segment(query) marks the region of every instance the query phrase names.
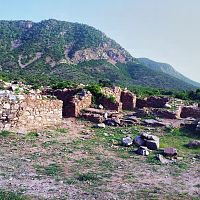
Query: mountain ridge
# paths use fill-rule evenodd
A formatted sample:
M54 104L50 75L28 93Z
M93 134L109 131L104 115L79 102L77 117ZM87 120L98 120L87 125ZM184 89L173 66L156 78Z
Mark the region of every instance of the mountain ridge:
M200 83L192 80L185 76L181 74L181 73L174 69L174 67L172 65L165 63L152 60L148 58L144 58L145 57L141 58L137 58L141 64L143 64L153 70L163 72L181 80L183 80L183 81L193 85L197 87L200 87Z
M57 79L72 80L86 83L89 82L96 82L100 79L104 79L112 81L113 83L120 84L127 86L134 84L137 85L148 86L160 88L179 89L192 89L196 87L183 81L161 72L157 72L139 63L137 59L135 58L119 44L100 31L90 26L83 24L67 22L52 19L39 22L23 21L25 20L15 21L0 21L0 64L2 72L6 73L15 78L24 78L29 80L29 82L36 82L40 81L47 82L49 78L56 77Z

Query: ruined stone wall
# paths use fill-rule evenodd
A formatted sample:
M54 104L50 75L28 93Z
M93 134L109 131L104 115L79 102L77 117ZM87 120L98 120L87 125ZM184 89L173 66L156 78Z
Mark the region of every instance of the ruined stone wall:
M183 106L181 113L181 117L184 118L191 117L196 119L200 119L200 107L189 106L185 106L184 108Z
M117 102L120 102L121 95L121 91L122 92L120 87L111 87L113 88L104 87L103 89L102 87L102 92L104 95L109 97L110 96L114 96Z
M89 91L77 89L66 89L60 90L62 89L54 90L50 89L43 92L44 94L49 95L56 96L58 99L63 101L63 105L62 112L63 117L75 117L79 116L81 110L85 108L90 107L92 103L92 95Z
M173 111L173 110L164 109L156 108L152 109L152 112L155 116L168 119L179 119L180 117L181 111L181 107L178 107L177 109Z
M122 110L122 103L120 102L114 101L113 103L113 101L106 97L101 97L101 99L99 101L100 104L103 105L104 108L108 110L113 110L118 111L118 112Z
M136 106L136 95L135 95L129 91L122 91L121 94L120 100L122 103L122 109L125 110L134 110L134 109Z
M164 108L166 103L169 101L169 98L165 97L156 97L152 96L147 98L141 99L137 99L136 106L136 107L141 108L145 107L160 108Z
M0 130L5 130L25 132L31 130L38 129L42 129L45 127L58 125L61 123L62 117L62 101L54 99L42 99L45 97L34 95L32 96L28 95L24 95L23 98L19 99L16 96L16 99L12 99L5 97L4 98L0 98Z
M90 107L92 103L92 94L90 92L86 92L83 96L78 95L77 94L74 98L72 102L73 102L74 106L74 117L78 117L83 109L86 108Z

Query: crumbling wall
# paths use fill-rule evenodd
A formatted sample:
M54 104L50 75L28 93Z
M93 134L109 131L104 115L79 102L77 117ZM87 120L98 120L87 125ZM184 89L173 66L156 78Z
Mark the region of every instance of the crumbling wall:
M183 118L191 117L196 119L200 119L200 107L188 106L184 106L186 107L182 107L181 116Z
M80 115L82 109L83 110L85 108L87 108L91 106L92 102L92 95L91 93L87 91L85 94L80 96L81 95L77 95L73 98L73 102L72 100L74 107L74 117L76 117Z
M125 90L127 91L122 91L121 94L120 100L122 103L122 109L125 110L134 110L134 109L136 106L136 95L135 95L129 91Z
M179 107L175 110L171 110L165 109L156 108L152 109L152 112L155 116L168 119L179 119L180 117L181 111L181 107Z
M101 99L97 101L102 105L103 105L104 108L108 110L113 110L118 111L118 112L122 110L122 104L121 102L113 101L107 97L103 97L105 96L101 97Z
M75 117L79 116L81 110L85 108L90 107L92 103L92 95L89 91L77 89L66 89L60 90L62 89L53 90L52 89L44 91L44 94L53 95L51 96L56 96L58 99L63 101L63 107L62 111L63 117Z
M136 107L141 108L145 107L160 108L164 108L166 104L169 100L169 98L165 97L158 97L152 96L147 98L141 99L137 99L136 106Z
M17 96L16 99L11 99L8 97L0 98L0 130L2 130L22 131L22 132L35 129L42 129L45 127L58 125L61 123L62 117L62 101L54 99L44 99L44 97L35 95L31 96L32 95L23 95L20 100Z
M110 88L108 87L104 87L103 89L102 87L102 92L105 96L109 97L110 96L114 96L116 101L119 102L120 102L121 95L121 91L122 92L120 87L114 87Z

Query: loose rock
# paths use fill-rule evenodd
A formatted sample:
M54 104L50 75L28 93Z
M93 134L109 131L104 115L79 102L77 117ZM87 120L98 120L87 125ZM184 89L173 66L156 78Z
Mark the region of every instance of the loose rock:
M133 141L131 137L128 136L122 139L122 145L128 147L132 145L133 143Z
M134 140L134 144L138 146L144 146L145 144L145 140L140 136L136 136Z
M147 147L143 146L140 146L136 152L136 153L140 155L147 156L149 155L149 151Z
M146 145L148 149L153 150L157 150L159 147L159 140L154 141L156 140L146 140Z
M100 123L96 125L96 128L105 128L107 126L103 123Z

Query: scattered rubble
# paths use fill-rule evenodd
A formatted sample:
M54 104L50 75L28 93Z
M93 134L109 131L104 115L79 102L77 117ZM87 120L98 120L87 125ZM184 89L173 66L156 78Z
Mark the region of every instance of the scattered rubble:
M106 127L104 123L100 123L95 126L97 128L105 128Z
M198 140L192 140L194 141L191 141L186 145L190 148L200 148L200 141Z
M133 141L131 137L128 136L122 139L122 145L128 147L130 147L133 143Z
M165 148L163 153L166 157L170 157L170 158L178 156L177 155L177 150L174 148L170 148L172 147L168 148Z
M136 152L136 153L140 155L147 156L149 155L149 149L148 148L144 146L140 146Z

